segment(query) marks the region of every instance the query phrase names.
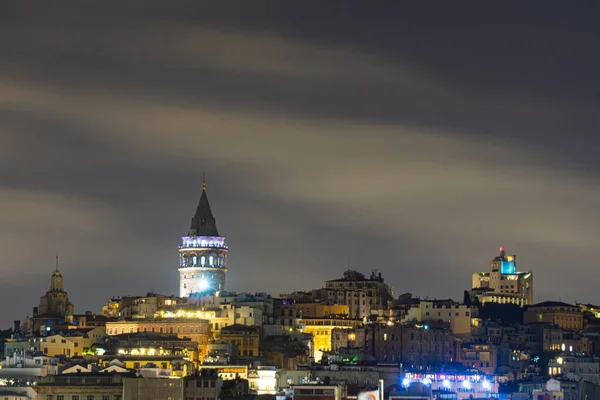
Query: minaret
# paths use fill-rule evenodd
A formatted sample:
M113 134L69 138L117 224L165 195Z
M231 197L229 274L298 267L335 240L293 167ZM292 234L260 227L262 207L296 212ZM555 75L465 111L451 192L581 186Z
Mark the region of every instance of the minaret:
M216 220L213 215L210 207L206 191L206 181L203 176L202 193L187 236L182 237L182 244L179 248L180 297L188 297L192 294L209 294L225 290L227 257L228 247L225 243L225 238L219 235L216 224Z

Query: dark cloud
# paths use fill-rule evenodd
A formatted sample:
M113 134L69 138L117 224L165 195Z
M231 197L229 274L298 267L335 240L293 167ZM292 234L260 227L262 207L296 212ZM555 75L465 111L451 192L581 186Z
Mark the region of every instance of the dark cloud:
M599 204L597 146L600 57L592 50L599 38L594 10L545 3L543 9L531 6L419 7L389 3L384 7L367 7L358 2L297 5L241 2L226 5L192 2L144 2L125 5L107 2L70 3L64 7L10 3L0 15L0 268L5 280L1 291L4 304L16 304L1 315L3 324L26 315L46 288L56 252L60 253L66 286L78 311L96 310L111 296L156 291L173 294L177 289L176 250L198 200L202 171L209 175L209 195L220 229L231 247L229 285L232 290L268 291L274 294L316 287L350 267L367 272L378 268L399 292L459 298L470 282L470 273L485 269L501 244L518 254L521 268L535 271L536 297L594 301L595 253Z

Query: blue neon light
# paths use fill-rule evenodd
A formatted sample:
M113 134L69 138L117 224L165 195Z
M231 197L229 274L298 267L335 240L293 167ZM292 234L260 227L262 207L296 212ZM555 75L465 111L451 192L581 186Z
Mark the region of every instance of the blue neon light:
M517 272L516 268L515 263L514 261L501 261L501 273L504 274L516 274Z

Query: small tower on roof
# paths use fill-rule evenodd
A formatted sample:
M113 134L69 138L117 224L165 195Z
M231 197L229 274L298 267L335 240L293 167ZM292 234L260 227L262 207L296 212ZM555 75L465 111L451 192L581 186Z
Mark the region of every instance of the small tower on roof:
M59 292L63 291L63 285L62 276L58 268L58 254L56 257L56 261L55 270L52 275L51 280L51 285L50 290L54 292Z

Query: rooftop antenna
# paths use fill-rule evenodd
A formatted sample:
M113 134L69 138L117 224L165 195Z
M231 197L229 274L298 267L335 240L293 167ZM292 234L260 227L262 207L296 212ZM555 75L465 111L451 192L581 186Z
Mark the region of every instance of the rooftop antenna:
M58 273L59 267L58 269L59 262L59 258L58 253L55 258L56 262L55 260L55 271L57 271Z

